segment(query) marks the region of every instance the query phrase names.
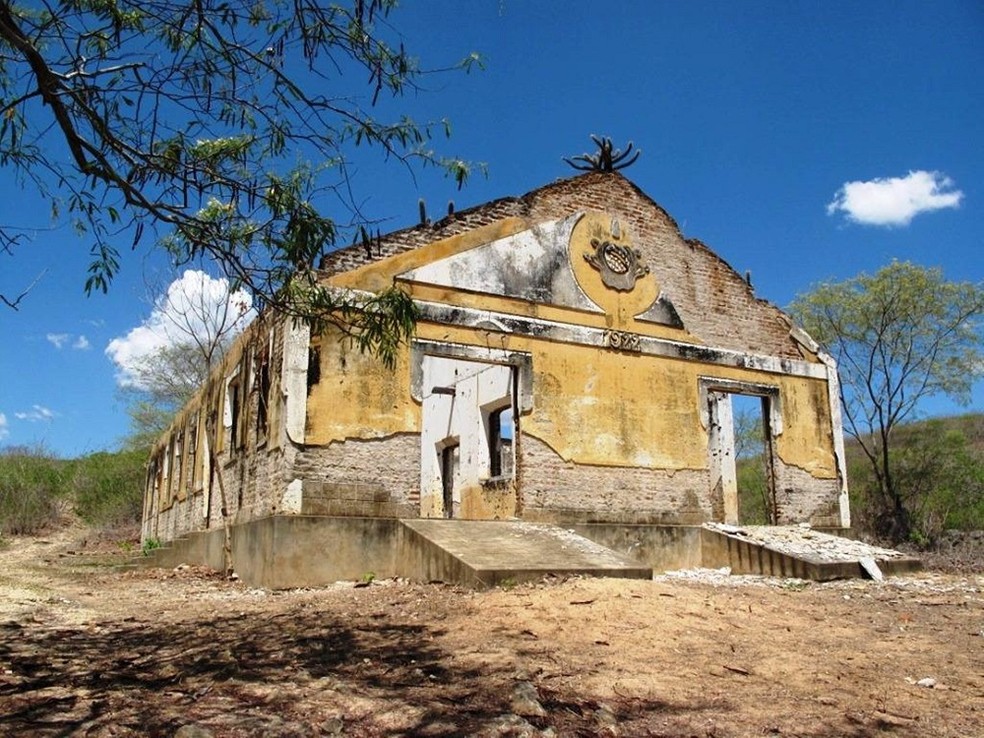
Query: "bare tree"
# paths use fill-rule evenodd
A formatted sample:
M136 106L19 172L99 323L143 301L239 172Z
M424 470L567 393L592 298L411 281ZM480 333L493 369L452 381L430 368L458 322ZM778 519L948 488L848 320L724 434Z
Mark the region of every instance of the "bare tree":
M214 279L202 271L188 270L165 287L152 287L151 317L127 336L113 339L107 351L121 369L121 395L131 419L131 434L127 445L148 446L166 429L174 415L206 381L212 368L222 360L234 338L241 332L255 315L249 295L242 291L231 290L227 278ZM134 354L127 349L136 332L150 333L156 341L152 350Z

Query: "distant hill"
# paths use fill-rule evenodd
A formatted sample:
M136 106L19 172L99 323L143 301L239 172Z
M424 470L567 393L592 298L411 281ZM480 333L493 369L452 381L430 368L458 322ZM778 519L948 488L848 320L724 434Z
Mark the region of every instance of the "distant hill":
M984 454L984 413L975 412L961 415L921 419L898 426L894 431L893 442L900 448L910 444L927 432L938 434L958 430L966 439L968 448L977 454ZM856 454L862 460L863 454L857 440L845 432L845 450L848 456L849 467Z

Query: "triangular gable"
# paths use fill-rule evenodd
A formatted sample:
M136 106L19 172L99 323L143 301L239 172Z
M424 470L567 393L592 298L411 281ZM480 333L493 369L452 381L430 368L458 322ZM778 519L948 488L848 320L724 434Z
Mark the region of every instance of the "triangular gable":
M385 288L397 281L410 287L415 295L431 301L467 304L478 308L475 300L484 297L565 311L567 315L554 314L555 319L580 322L574 315L604 317L605 324L629 331L632 324L642 323L686 330L672 303L655 278L620 216L589 209L533 225L525 218L507 216L443 238L413 246L424 232L418 227L402 234L400 251L331 275L329 279L334 286L373 291ZM336 268L343 264L351 249L337 256ZM521 314L532 314L523 308Z

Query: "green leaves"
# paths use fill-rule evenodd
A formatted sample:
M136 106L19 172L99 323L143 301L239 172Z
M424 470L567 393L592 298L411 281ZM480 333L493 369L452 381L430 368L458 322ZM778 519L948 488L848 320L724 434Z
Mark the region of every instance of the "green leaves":
M402 37L387 18L396 4L391 0L359 0L329 5L315 0L231 2L227 0L165 0L150 4L136 0L61 0L53 13L0 0L0 165L11 168L55 203L64 198L74 225L93 255L86 281L86 291L105 291L122 265L117 248L120 235L134 245L149 225L178 266L194 259L209 259L261 301L295 314L319 304L315 299L292 304L297 289L285 289L295 271L311 271L343 234L339 222L354 232L368 223L362 215L362 199L351 190L346 163L356 147L364 144L396 164L440 167L461 187L473 168L459 158L444 159L429 147L432 137L451 133L448 121L420 122L398 113L376 117L365 112L371 105L416 89L423 75L430 74L404 45ZM469 70L482 64L474 53L449 69ZM0 247L13 239L0 229Z
M87 295L95 291L106 293L113 278L120 268L119 259L119 254L116 249L104 243L95 245L90 253L94 257L88 268L88 276L84 288Z
M399 287L394 286L375 295L362 295L295 278L286 288L293 292L292 304L298 305L297 317L308 323L314 333L321 333L330 326L340 329L346 340L353 342L361 351L378 357L388 369L394 368L400 349L414 334L419 312L411 297Z
M922 400L940 393L965 403L975 380L984 375L984 339L981 328L984 317L984 284L946 281L941 270L895 261L872 275L862 274L843 282L822 284L796 299L789 312L838 362L847 431L856 438L869 462L885 509L882 519L886 521L879 531L898 539L907 538L912 522L911 506L902 495L902 486L895 475L892 434L898 425L915 416Z

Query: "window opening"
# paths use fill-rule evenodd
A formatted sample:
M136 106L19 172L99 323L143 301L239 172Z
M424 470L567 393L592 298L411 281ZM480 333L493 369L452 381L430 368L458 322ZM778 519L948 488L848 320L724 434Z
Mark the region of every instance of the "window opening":
M198 430L198 414L197 412L192 415L186 434L187 442L186 452L188 469L187 476L187 487L189 492L194 492L199 481L199 471L196 466Z
M321 375L320 360L321 360L320 349L319 345L312 345L308 351L307 384L308 393L310 393L312 387L320 382Z
M241 409L241 384L238 372L227 381L225 394L224 423L226 447L231 457L239 446L239 432Z
M161 501L163 505L168 504L170 499L171 453L171 447L169 442L165 447L163 456L161 484Z
M258 439L265 439L268 434L268 407L270 387L270 379L269 364L266 354L261 359L258 374L258 388L257 421L256 426Z
M181 497L181 487L183 479L182 454L182 434L179 433L175 438L174 443L173 461L174 469L172 476L172 496L177 497Z
M490 412L488 426L488 439L490 458L490 477L495 478L508 477L512 475L513 467L513 410L510 405Z

